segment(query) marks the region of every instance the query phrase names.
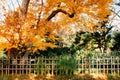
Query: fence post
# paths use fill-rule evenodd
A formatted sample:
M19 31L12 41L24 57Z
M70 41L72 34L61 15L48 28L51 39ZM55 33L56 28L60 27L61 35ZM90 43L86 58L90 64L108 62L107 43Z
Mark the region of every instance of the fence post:
M98 66L99 68L99 63L98 59L99 59L97 55L97 61L96 59L97 65L97 75L99 73L98 68L99 70Z
M91 75L91 58L89 56L88 60L89 64L88 63L89 68L89 72Z
M37 69L36 67L37 73L37 74L41 74L38 72L40 72L40 68L39 70L40 64L40 58L38 57L36 65Z
M3 57L2 59L2 67L1 72L2 70L2 77L3 75L3 67L4 63L3 62Z
M111 59L111 74L113 69L112 68L113 63L112 62L112 56Z
M42 56L40 60L41 62L40 67L41 65L41 69L39 70L41 70L41 74L45 73L44 72L44 57ZM40 58L40 57L39 56L39 58Z
M6 60L7 65L6 68L6 74L9 75L8 71L9 73L9 65L8 67L9 63L9 58L7 62L7 59L3 59Z
M83 60L84 60L82 55L82 71L81 71L83 75L83 69L84 71L83 64Z
M94 63L95 59L94 61L94 55L92 58L92 73L94 73L94 65L95 61Z
M80 72L80 67L79 69L80 65L80 59L78 58L76 59L78 63L77 64L77 72Z
M119 61L120 59L118 57L117 60L118 58L117 63L117 69L119 75Z
M17 75L17 67L18 63L17 65L18 61L17 56L15 58L16 63L15 67L15 71L14 71Z
M109 59L110 58L106 58L107 62L107 75L108 73L109 68L108 70L109 66L108 68Z
M45 63L44 61L45 69L44 73L46 74L46 56L44 57Z
M114 75L115 73L115 63L116 65L115 61L115 57L113 58L114 64Z
M53 59L54 61L53 57L51 58L52 62L52 75L54 75L54 66Z
M30 59L31 61L31 57L30 55L29 62L30 62L29 67L29 75L31 72L31 67L32 69L31 65L32 67L31 63Z

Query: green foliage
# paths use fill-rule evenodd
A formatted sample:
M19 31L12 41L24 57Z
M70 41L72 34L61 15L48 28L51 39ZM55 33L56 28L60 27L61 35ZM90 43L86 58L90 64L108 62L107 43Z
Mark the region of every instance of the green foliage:
M36 64L38 65L36 65L37 67L36 71L38 75L40 72L43 73L44 71L44 63L42 59L44 59L44 57L38 57L38 60ZM40 69L41 67L41 70Z
M114 80L113 76L109 75L108 76L108 80Z
M75 71L77 64L75 57L71 55L65 55L67 56L62 56L60 61L59 66L60 71L62 71L64 75L64 73L64 71L67 75L69 71Z
M111 48L114 52L114 50L118 50L119 52L120 48L120 33L116 33L113 35L116 35L112 38L114 39L114 43L112 43L113 45L113 47Z
M43 51L41 50L39 50L40 55L43 56L50 57L55 56L59 56L64 54L68 54L70 50L71 49L67 47L63 47L61 48L56 48L50 49L52 48L47 48L47 49Z
M108 79L109 80L119 80L120 78L120 76L118 75L107 75Z
M108 57L120 57L120 51L113 51L109 53L103 53L92 51L87 51L85 52L81 50L81 52L79 51L75 52L77 53L73 55L77 56L75 57L78 58L76 57L80 58L84 57L88 58L97 57L95 58L99 57L102 58L103 57L107 58Z
M5 57L6 57L8 56L4 53L7 52L2 49L0 49L0 58Z

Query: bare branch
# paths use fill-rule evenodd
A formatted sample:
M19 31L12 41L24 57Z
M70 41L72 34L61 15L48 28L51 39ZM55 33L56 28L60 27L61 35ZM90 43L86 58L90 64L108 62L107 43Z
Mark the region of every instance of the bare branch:
M120 9L118 12L116 12L112 10L111 10L114 14L115 12L115 15L112 19L116 16L118 16L120 19L119 11L120 13Z
M71 18L73 18L75 14L75 12L74 12L70 14L64 10L60 9L58 9L54 11L48 16L47 21L50 21L57 13L61 12L67 15Z

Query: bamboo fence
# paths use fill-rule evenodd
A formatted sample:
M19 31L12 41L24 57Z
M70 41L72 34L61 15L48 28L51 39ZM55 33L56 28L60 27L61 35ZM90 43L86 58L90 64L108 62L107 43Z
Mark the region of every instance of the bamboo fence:
M120 58L118 57L91 57L87 58L83 57L75 58L71 58L71 61L68 57L68 60L67 58L63 59L62 57L17 57L15 58L0 58L0 73L1 75L22 74L27 74L31 73L38 74L49 74L56 75L69 74L74 75L72 74L77 73L82 74L87 73L91 74L94 73L98 74L98 73L115 74L120 74Z

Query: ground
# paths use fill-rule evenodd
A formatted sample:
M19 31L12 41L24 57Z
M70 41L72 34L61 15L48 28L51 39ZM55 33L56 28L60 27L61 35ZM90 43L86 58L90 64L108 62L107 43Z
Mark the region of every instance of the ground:
M120 80L120 76L118 75L113 75L109 74L111 75L107 74L109 75L101 74L93 74L91 75L87 74L73 75L63 75L53 76L49 74L45 75L39 75L31 74L27 74L25 75L8 75L10 76L5 75L0 77L0 80Z

